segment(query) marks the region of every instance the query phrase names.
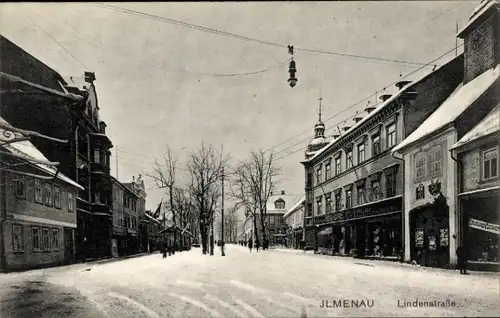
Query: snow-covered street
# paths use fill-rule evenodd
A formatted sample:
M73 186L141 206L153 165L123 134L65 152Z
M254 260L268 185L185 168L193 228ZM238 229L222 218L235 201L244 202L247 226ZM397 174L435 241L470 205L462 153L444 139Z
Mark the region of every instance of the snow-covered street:
M390 263L275 251L255 252L250 253L246 247L228 245L225 258L220 256L220 251L213 257L202 255L199 248L164 259L158 254L104 264L78 265L0 276L1 317L205 317L297 317L305 313L307 317L366 316L493 316L500 311L498 275L460 275L456 272L426 270ZM447 307L403 307L402 303L417 301L442 302ZM354 308L352 301L356 301L361 308ZM321 308L325 303L330 308Z

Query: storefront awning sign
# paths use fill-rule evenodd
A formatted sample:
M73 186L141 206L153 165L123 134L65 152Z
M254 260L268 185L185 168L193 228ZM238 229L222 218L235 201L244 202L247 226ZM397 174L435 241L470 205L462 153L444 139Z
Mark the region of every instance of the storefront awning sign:
M481 230L500 235L500 225L486 222L471 218L469 220L469 227L472 228Z

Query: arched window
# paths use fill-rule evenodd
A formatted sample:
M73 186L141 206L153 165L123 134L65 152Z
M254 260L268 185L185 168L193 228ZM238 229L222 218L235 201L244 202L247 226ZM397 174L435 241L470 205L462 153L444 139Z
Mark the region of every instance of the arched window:
M279 199L274 202L275 208L276 209L285 209L285 201L283 199Z

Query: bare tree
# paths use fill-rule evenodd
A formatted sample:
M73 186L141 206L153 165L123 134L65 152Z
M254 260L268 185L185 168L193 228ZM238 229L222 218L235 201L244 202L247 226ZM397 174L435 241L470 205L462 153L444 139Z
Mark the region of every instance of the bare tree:
M175 226L177 223L176 219L176 215L174 207L174 191L176 184L176 176L178 168L177 160L172 154L170 147L167 146L167 151L163 158L165 164L161 165L156 159L155 162L155 166L152 174L148 174L147 176L153 179L158 187L158 188L167 189L169 195L170 207L170 212L172 216L174 228L174 253L177 246L177 232ZM164 219L165 225L167 218L165 214Z
M255 231L257 236L256 217L257 210L264 243L267 239L266 223L267 215L267 202L278 181L279 169L274 165L272 153L268 155L261 150L252 152L249 160L241 163L236 172L239 186L236 195L240 202L247 202L247 211L253 214ZM258 240L258 235L255 239Z
M237 224L238 220L237 215L236 216L238 206L234 205L226 211L223 222L224 222L225 233L224 234L224 241L227 242L233 242L236 240L236 236Z
M202 143L200 148L195 152L191 154L187 165L189 174L189 183L188 187L192 201L197 211L202 242L202 250L203 254L207 254L208 246L209 229L211 228L214 215L215 208L221 194L220 183L219 181L222 173L222 169L229 160L229 155L224 154L222 146L220 151L216 151L211 145L207 146Z
M190 200L187 190L180 188L175 188L174 193L173 191L174 212L173 212L176 216L177 224L174 226L179 226L182 230L186 230L190 226L192 218L191 214L193 211Z

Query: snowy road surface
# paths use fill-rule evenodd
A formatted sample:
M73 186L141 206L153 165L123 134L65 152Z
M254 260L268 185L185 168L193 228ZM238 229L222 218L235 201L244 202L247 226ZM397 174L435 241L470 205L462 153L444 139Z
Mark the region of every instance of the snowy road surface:
M226 317L299 317L304 314L309 317L374 316L493 316L500 311L498 276L464 276L452 271L423 270L398 264L274 251L251 253L244 247L228 245L226 257L221 257L219 252L213 257L201 255L199 248L163 259L157 254L105 264L78 265L14 274L4 274L0 276L0 317ZM445 307L404 307L402 302L427 301ZM320 307L326 303L328 308Z

